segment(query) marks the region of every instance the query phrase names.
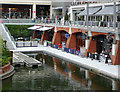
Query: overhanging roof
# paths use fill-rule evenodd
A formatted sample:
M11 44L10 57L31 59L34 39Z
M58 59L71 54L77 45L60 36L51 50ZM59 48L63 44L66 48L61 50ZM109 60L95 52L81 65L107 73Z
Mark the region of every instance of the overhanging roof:
M114 13L114 6L107 6L101 10L94 15L100 16L103 15L113 15ZM116 14L119 10L120 6L116 6Z
M89 15L92 15L99 11L101 8L102 7L90 7L89 10ZM82 16L87 15L87 9L85 9L85 10L78 14L77 16Z

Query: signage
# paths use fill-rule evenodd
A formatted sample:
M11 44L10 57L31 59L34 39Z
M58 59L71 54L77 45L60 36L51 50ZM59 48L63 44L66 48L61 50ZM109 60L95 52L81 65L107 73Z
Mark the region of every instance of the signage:
M67 32L65 35L65 38L68 38L69 36L69 34Z

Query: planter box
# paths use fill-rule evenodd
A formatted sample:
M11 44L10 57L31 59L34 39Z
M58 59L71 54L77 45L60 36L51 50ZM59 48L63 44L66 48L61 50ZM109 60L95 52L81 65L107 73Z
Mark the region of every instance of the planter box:
M0 68L1 69L0 74L2 74L8 72L10 69L10 63L8 63L8 64Z

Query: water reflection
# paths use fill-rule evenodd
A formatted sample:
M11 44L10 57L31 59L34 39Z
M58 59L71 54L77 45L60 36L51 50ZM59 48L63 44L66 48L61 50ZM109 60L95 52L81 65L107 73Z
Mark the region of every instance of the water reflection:
M58 59L54 57L51 58L51 57L46 55L47 56L42 57L45 59L46 59L46 63L48 66L49 64L52 68L53 67L54 70L65 76L70 80L75 80L73 81L79 82L83 85L87 87L87 89L100 90L120 90L119 87L120 87L120 83L119 82L115 82L117 81L111 79L111 80L99 75L97 75L93 73L92 73L89 71L79 67L73 64L71 64L62 60ZM50 58L50 59L51 60L47 60L48 59ZM55 66L52 66L50 65L54 65Z
M47 55L41 54L35 54L37 55L31 57L35 57L38 60L43 63L43 66L35 69L28 68L22 67L16 67L16 71L15 75L11 78L7 79L3 81L3 90L77 90L75 89L80 90L119 90L120 92L120 83L115 81L116 80L108 79L106 78L95 74L85 69L70 63Z

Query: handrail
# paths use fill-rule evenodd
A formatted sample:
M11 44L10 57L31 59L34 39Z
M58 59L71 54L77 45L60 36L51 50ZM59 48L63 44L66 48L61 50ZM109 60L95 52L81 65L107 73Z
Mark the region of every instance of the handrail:
M86 27L87 25L86 21L71 21L57 20L57 24L55 19L48 19L50 20L46 19L38 19L34 20L30 19L3 19L3 23L7 22L10 23L18 23L19 20L19 23L36 23L49 24L63 26L70 26L75 27L73 26L78 27L82 26L80 27ZM96 27L101 28L105 28L110 29L111 28L112 29L114 24L113 23L113 22L99 21L88 21L88 26L91 28L95 27L98 28ZM116 22L116 29L120 28L120 22Z

